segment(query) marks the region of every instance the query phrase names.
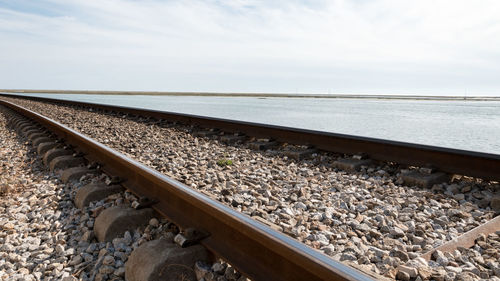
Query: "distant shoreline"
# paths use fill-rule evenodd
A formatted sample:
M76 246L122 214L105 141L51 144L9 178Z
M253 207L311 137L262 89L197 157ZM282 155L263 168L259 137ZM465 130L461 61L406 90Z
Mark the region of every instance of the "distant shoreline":
M139 91L95 91L73 90L39 90L25 89L21 90L5 89L0 89L1 92L17 94L22 93L37 94L76 94L99 95L140 95L163 96L192 96L215 97L246 97L269 98L328 98L351 99L376 99L399 100L418 100L465 101L500 101L500 96L436 96L414 95L378 95L340 94L295 94L273 93L226 93L204 92L161 92Z

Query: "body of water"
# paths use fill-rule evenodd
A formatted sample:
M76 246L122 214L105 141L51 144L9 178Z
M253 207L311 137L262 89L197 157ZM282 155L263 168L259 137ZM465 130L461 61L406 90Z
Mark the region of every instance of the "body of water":
M150 109L254 122L369 137L482 152L500 154L500 101L446 101L350 99L304 98L277 98L235 97L159 96L56 94L25 94L30 95L89 102Z

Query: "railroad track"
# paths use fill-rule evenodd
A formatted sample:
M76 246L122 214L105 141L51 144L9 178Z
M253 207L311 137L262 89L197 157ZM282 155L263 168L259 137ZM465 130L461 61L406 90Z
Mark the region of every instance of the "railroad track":
M331 133L263 124L206 117L135 108L55 99L7 94L0 94L0 96L21 98L25 99L50 102L61 104L88 107L110 112L122 112L132 115L143 116L206 128L216 128L225 132L240 133L257 138L264 138L287 143L309 145L321 150L347 154L356 154L363 153L371 159L423 167L430 166L446 173L470 176L488 180L500 181L500 155L415 144L348 135Z
M370 278L361 273L337 263L291 239L267 228L232 210L193 191L189 188L137 163L82 135L33 112L2 100L4 105L38 122L84 154L88 161L100 163L104 172L124 180L121 184L151 203L156 210L173 221L182 229L193 229L210 235L199 242L218 255L224 257L239 270L254 280L357 280ZM307 157L318 149L343 153L357 154L357 156L335 164L341 167L355 170L372 160L382 160L418 166L432 166L432 169L423 169L429 174L421 173L408 177L409 181L424 185L432 183L438 173L431 172L437 168L442 171L474 176L489 180L498 180L499 159L498 155L493 155L384 141L247 123L118 107L50 100L54 102L96 108L108 111L117 111L142 116L146 116L189 124L207 128L216 128L222 131L236 132L240 134L226 135L225 142L242 141L242 135L272 139L276 142L284 142L309 145L303 149L289 152L288 156L299 159ZM498 218L474 230L478 234L498 231ZM476 236L468 232L469 239L457 239L451 247L473 243ZM197 133L201 136L211 136L215 131L207 129L198 129ZM257 149L269 145L269 141L257 141L251 144ZM187 205L191 211L188 217L183 213ZM149 190L140 187L150 186Z
M19 130L38 144L40 137L49 138L48 134L43 132L42 126L84 155L89 162L98 162L106 174L123 179L122 185L142 198L156 201L153 206L155 210L169 219L182 229L194 229L209 236L198 242L217 255L231 262L233 266L253 280L372 280L367 275L334 261L294 240L228 208L157 172L140 164L77 132L34 112L1 100L2 105L8 107L28 119L18 119L13 121Z

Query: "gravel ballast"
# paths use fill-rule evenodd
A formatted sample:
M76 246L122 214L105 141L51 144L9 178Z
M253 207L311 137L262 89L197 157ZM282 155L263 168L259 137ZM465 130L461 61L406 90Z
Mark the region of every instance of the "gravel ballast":
M86 184L112 181L106 174L97 175L89 174L74 182L63 184L57 174L49 172L26 140L18 136L6 127L6 110L0 106L0 127L2 167L0 182L0 280L124 280L125 264L131 252L145 242L161 238L173 242L178 229L164 219L153 218L143 226L107 243L99 243L94 236L93 229L95 218L104 210L113 206L133 206L138 204L137 198L128 192L115 193L100 201L94 202L82 210L74 207L73 202L77 189ZM222 280L246 281L247 279L223 261L217 261L213 264L200 263L192 270L205 281Z
M287 158L282 152L292 146L283 145L279 148L260 152L251 150L246 142L231 146L221 143L217 137L201 138L192 136L193 128L145 118L132 117L121 114L104 114L87 109L9 98L17 103L73 128L239 211L267 223L272 227L342 262L359 264L363 269L391 277L406 278L405 274L397 272L396 267L417 259L418 255L436 247L489 220L494 216L489 200L499 193L499 184L463 177L448 184L435 185L430 190L404 186L400 180L401 170L396 164L378 163L362 168L361 172L348 173L334 168L332 163L342 156L321 152L314 154L312 158L299 161ZM417 276L407 275L411 278L437 277L444 271L446 280L454 280L446 274L454 271L453 266L431 263L423 265L420 260L420 265L413 263L410 268L422 267L430 272L428 276L417 271ZM498 262L492 262L486 271L490 279L498 278ZM468 274L474 280L480 278L476 269ZM231 160L231 165L218 165L219 160ZM468 265L456 263L458 269Z

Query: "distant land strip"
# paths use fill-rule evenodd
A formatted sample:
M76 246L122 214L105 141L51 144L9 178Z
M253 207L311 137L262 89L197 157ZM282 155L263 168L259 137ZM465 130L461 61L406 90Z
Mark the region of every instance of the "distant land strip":
M376 94L372 95L367 94L363 95L357 94L302 94L280 93L233 93L229 92L225 93L207 92L171 92L149 91L98 91L76 90L46 90L24 89L0 89L0 92L12 93L49 94L75 94L98 95L140 95L163 96L195 96L218 97L246 97L269 98L328 98L351 99L380 99L403 100L428 100L477 101L500 101L500 96L436 96L414 95L380 95Z

